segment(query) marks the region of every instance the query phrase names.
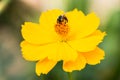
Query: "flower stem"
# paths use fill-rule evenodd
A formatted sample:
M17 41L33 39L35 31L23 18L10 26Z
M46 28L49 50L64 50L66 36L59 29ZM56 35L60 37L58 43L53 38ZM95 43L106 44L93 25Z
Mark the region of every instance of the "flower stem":
M41 75L42 79L40 80L45 80L44 74Z
M72 73L70 72L68 72L68 76L69 80L73 80L72 75Z

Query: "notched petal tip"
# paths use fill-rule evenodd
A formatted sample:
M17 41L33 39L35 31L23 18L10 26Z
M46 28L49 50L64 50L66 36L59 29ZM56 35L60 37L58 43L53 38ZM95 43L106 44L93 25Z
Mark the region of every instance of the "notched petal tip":
M98 17L95 12L92 12L86 15L87 16L93 16Z
M64 71L69 72L71 72L75 70L79 70L79 71L83 69L84 67L85 69L86 64L86 60L84 56L80 54L79 55L75 61L64 61L63 66Z
M97 30L90 35L80 39L67 42L73 47L73 48L81 52L86 52L94 50L96 47L98 45L103 41L104 37L106 34L105 32L101 32L100 30Z
M73 11L78 11L78 9L76 8L74 8Z
M42 60L37 62L36 67L36 73L39 77L40 75L41 74L47 74L51 69L52 71L52 69L57 63L57 61L50 60L46 58Z
M48 25L51 26L50 22L51 23L57 22L56 21L56 20L58 16L63 14L65 12L59 9L51 9L53 10L48 10L41 13L41 15L39 19L39 22L44 25L46 24L50 24ZM45 24L43 24L44 22ZM55 25L54 23L53 25ZM49 22L49 23L48 23L48 22Z
M36 73L38 77L39 76L42 75L40 73Z
M94 21L99 23L100 25L100 19L96 13L94 12L92 12L87 15L85 16L88 17L90 19L92 20L90 21L94 20Z
M86 59L88 64L93 65L99 64L101 61L102 60L104 59L105 53L103 50L97 47L95 50L88 52L82 53L82 54Z
M104 36L107 36L107 33L105 31L103 32Z
M74 10L73 8L73 13L74 11L76 15L80 15L82 16L78 18L83 18L85 15L82 11L77 9L76 7ZM71 15L72 15L72 14L71 13Z

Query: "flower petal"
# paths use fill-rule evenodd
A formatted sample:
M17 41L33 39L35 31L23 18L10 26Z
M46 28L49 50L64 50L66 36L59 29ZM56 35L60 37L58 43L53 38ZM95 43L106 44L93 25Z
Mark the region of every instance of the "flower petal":
M63 66L64 71L68 72L72 72L74 70L80 70L84 68L86 64L86 61L84 56L80 54L79 54L76 60L74 61L64 61Z
M62 42L59 44L58 55L57 53L58 59L64 60L62 61L67 61L71 60L72 61L76 60L77 56L78 56L77 51L72 48L71 46L64 42Z
M26 60L33 61L41 60L49 56L56 56L52 54L55 54L57 55L57 51L58 47L57 48L58 43L54 43L39 45L31 44L25 41L24 40L21 44L22 52L23 56Z
M53 32L48 30L42 29L42 27L38 24L30 22L25 22L24 26L23 24L22 26L22 30L21 31L24 39L30 43L37 44L42 44L52 42L54 42L58 40L58 38L57 34Z
M77 9L73 9L75 10L66 13L65 15L67 16L68 20L68 24L70 27L70 28L71 31L69 35L72 36L70 35L75 36L76 36L75 40L77 38L81 38L89 35L95 31L98 27L100 23L100 19L94 14L96 13L91 13L86 16L84 14L82 11L78 11Z
M63 42L59 42L56 48L57 48L57 52L55 53L51 53L48 57L48 59L60 61L61 60L67 61L71 60L72 61L76 59L78 55L77 56L77 51L70 47L67 43ZM71 58L71 56L72 56L72 57Z
M46 74L58 63L56 61L50 60L46 58L47 59L41 60L43 61L38 61L36 65L36 72L39 77L42 72L42 74Z
M103 50L97 47L95 50L88 52L81 53L86 59L87 63L93 65L100 63L100 60L104 59L105 54Z
M57 9L52 9L54 10L49 10L45 12L42 13L39 20L40 24L42 27L42 29L46 31L47 33L49 31L55 34L56 34L55 29L55 25L57 24L57 20L59 16L64 14L65 13L61 10Z
M102 32L98 30L96 31L92 34L84 38L83 38L76 40L68 41L68 44L72 46L73 48L81 52L87 52L95 49L97 45L101 42L102 42L103 39L106 34L105 32Z

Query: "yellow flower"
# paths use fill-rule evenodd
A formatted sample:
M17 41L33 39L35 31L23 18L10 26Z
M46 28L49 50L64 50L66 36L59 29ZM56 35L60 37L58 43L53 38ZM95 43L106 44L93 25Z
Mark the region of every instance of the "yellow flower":
M21 31L24 39L25 40L21 42L22 54L25 59L31 61L38 61L36 65L36 71L37 75L43 74L47 74L57 63L57 62L62 60L63 62L63 70L67 72L71 72L74 70L80 70L84 68L86 64L89 64L94 65L100 63L100 59L101 61L104 57L104 51L96 46L101 42L106 34L97 29L100 23L100 22L99 18L94 14L96 13L91 13L87 15L84 15L84 13L75 9L72 11L64 13L63 11L56 9L53 10L49 10L47 11L42 13L39 20L39 24L30 22L26 22L24 23L26 24L22 25L22 29Z

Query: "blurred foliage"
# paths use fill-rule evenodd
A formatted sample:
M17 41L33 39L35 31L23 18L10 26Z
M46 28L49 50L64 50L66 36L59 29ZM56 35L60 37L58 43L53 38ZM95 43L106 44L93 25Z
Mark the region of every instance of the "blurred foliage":
M107 73L107 70L109 70L106 76L104 74L105 79L103 80L120 80L120 57L119 59L120 55L120 48L119 50L120 46L119 44L120 38L120 10L118 10L110 13L113 13L109 15L111 15L105 27L105 31L107 32L107 35L104 41L104 42L105 43L100 45L105 49L106 53L106 59L104 65L104 69Z
M0 12L0 80L29 80L38 79L38 77L36 76L34 71L35 67L35 63L30 63L24 60L21 55L20 47L19 45L22 39L21 32L20 33L21 25L26 21L30 21L37 22L39 17L38 18L39 14L36 10L34 10L30 7L23 3L19 0L10 0L8 4L6 1L8 0L1 0L0 2L0 6L1 8L1 4L6 6L5 8L3 7Z
M36 76L34 69L35 69L35 62L31 62L25 61L22 57L20 50L19 44L22 39L21 32L20 34L21 24L22 24L26 21L38 22L39 14L40 12L35 11L35 10L23 3L19 0L9 0L10 1L5 3L4 2L1 3L1 1L8 1L8 0L1 0L0 3L0 80L43 80L44 77L44 80L69 80L66 72L63 71L62 66L62 62L59 62L52 71L49 72L48 75L41 75L41 77ZM101 45L99 46L105 50L106 54L105 60L102 61L101 64L99 64L95 66L87 65L88 66L84 69L80 71L74 71L72 74L74 80L120 80L120 48L119 42L120 40L120 15L120 10L116 11L112 11L107 23L106 24L106 25L100 28L101 30L106 31L107 35L104 41ZM85 13L88 13L89 11L89 4L90 6L89 0L66 0L66 9L67 11L77 8ZM1 5L2 3L6 6L5 8L1 8Z
M31 21L35 22L37 17L40 15L37 14L38 12L34 10L20 1L18 0L11 0L7 6L7 8L3 11L5 12L2 12L1 16L0 14L0 22L2 23L6 23L16 27L17 26L20 24L22 23L20 22L23 22L27 20L27 21Z
M88 8L90 4L89 1L90 0L73 0L75 1L71 0L66 0L67 5L66 3L67 6L66 7L67 11L70 11L74 9L75 8L77 8L79 10L84 11L82 12L87 13L88 12Z
M6 8L10 1L11 0L0 0L0 15L2 13L5 8Z

